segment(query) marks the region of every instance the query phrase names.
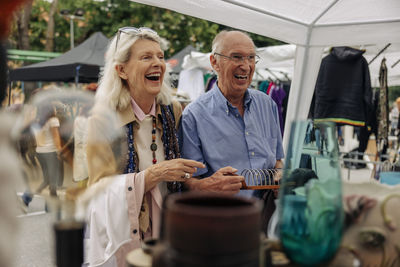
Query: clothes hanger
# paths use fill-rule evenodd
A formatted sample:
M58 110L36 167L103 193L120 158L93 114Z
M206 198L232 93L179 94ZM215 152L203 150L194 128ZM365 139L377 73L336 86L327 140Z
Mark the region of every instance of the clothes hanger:
M365 52L366 50L364 45L354 45L352 46L348 46L348 47L359 50Z

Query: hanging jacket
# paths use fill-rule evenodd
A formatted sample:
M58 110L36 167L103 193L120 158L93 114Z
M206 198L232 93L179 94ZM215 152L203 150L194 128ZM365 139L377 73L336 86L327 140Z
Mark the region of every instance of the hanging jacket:
M372 93L368 63L362 55L364 51L348 47L334 47L329 54L322 60L315 88L315 98L313 118L317 121L332 121L338 123L360 126L368 125L371 114L372 106Z

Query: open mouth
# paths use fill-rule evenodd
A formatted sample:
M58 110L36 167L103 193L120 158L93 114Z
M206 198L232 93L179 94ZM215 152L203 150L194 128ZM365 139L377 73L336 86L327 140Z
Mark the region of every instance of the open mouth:
M146 80L147 79L153 81L159 81L161 76L161 74L159 73L151 73L147 75L145 75Z
M246 75L234 75L235 78L241 80L247 80L248 76Z

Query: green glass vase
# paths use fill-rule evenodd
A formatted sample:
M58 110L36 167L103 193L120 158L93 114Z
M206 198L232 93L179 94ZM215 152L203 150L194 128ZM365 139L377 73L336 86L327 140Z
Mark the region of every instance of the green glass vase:
M287 255L293 262L303 266L315 266L331 259L339 247L342 234L344 214L342 208L342 199L341 176L338 154L338 148L335 123L321 123L315 124L310 121L299 121L292 124L288 149L285 161L285 166L280 190L279 201L280 219L279 226L281 242Z

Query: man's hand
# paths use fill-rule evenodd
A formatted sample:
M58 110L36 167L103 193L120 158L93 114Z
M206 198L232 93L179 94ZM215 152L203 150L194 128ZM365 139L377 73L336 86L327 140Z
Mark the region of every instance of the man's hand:
M237 169L228 166L220 169L211 176L206 178L200 179L193 178L186 182L186 183L191 190L207 191L212 192L217 192L229 194L237 194L242 186L242 181L244 181L244 177L236 174Z
M275 169L277 169L277 171L274 176L274 183L276 184L280 183L280 181L283 175L283 164L282 160L277 160L275 165ZM275 199L276 198L277 198L279 194L279 189L273 189Z

